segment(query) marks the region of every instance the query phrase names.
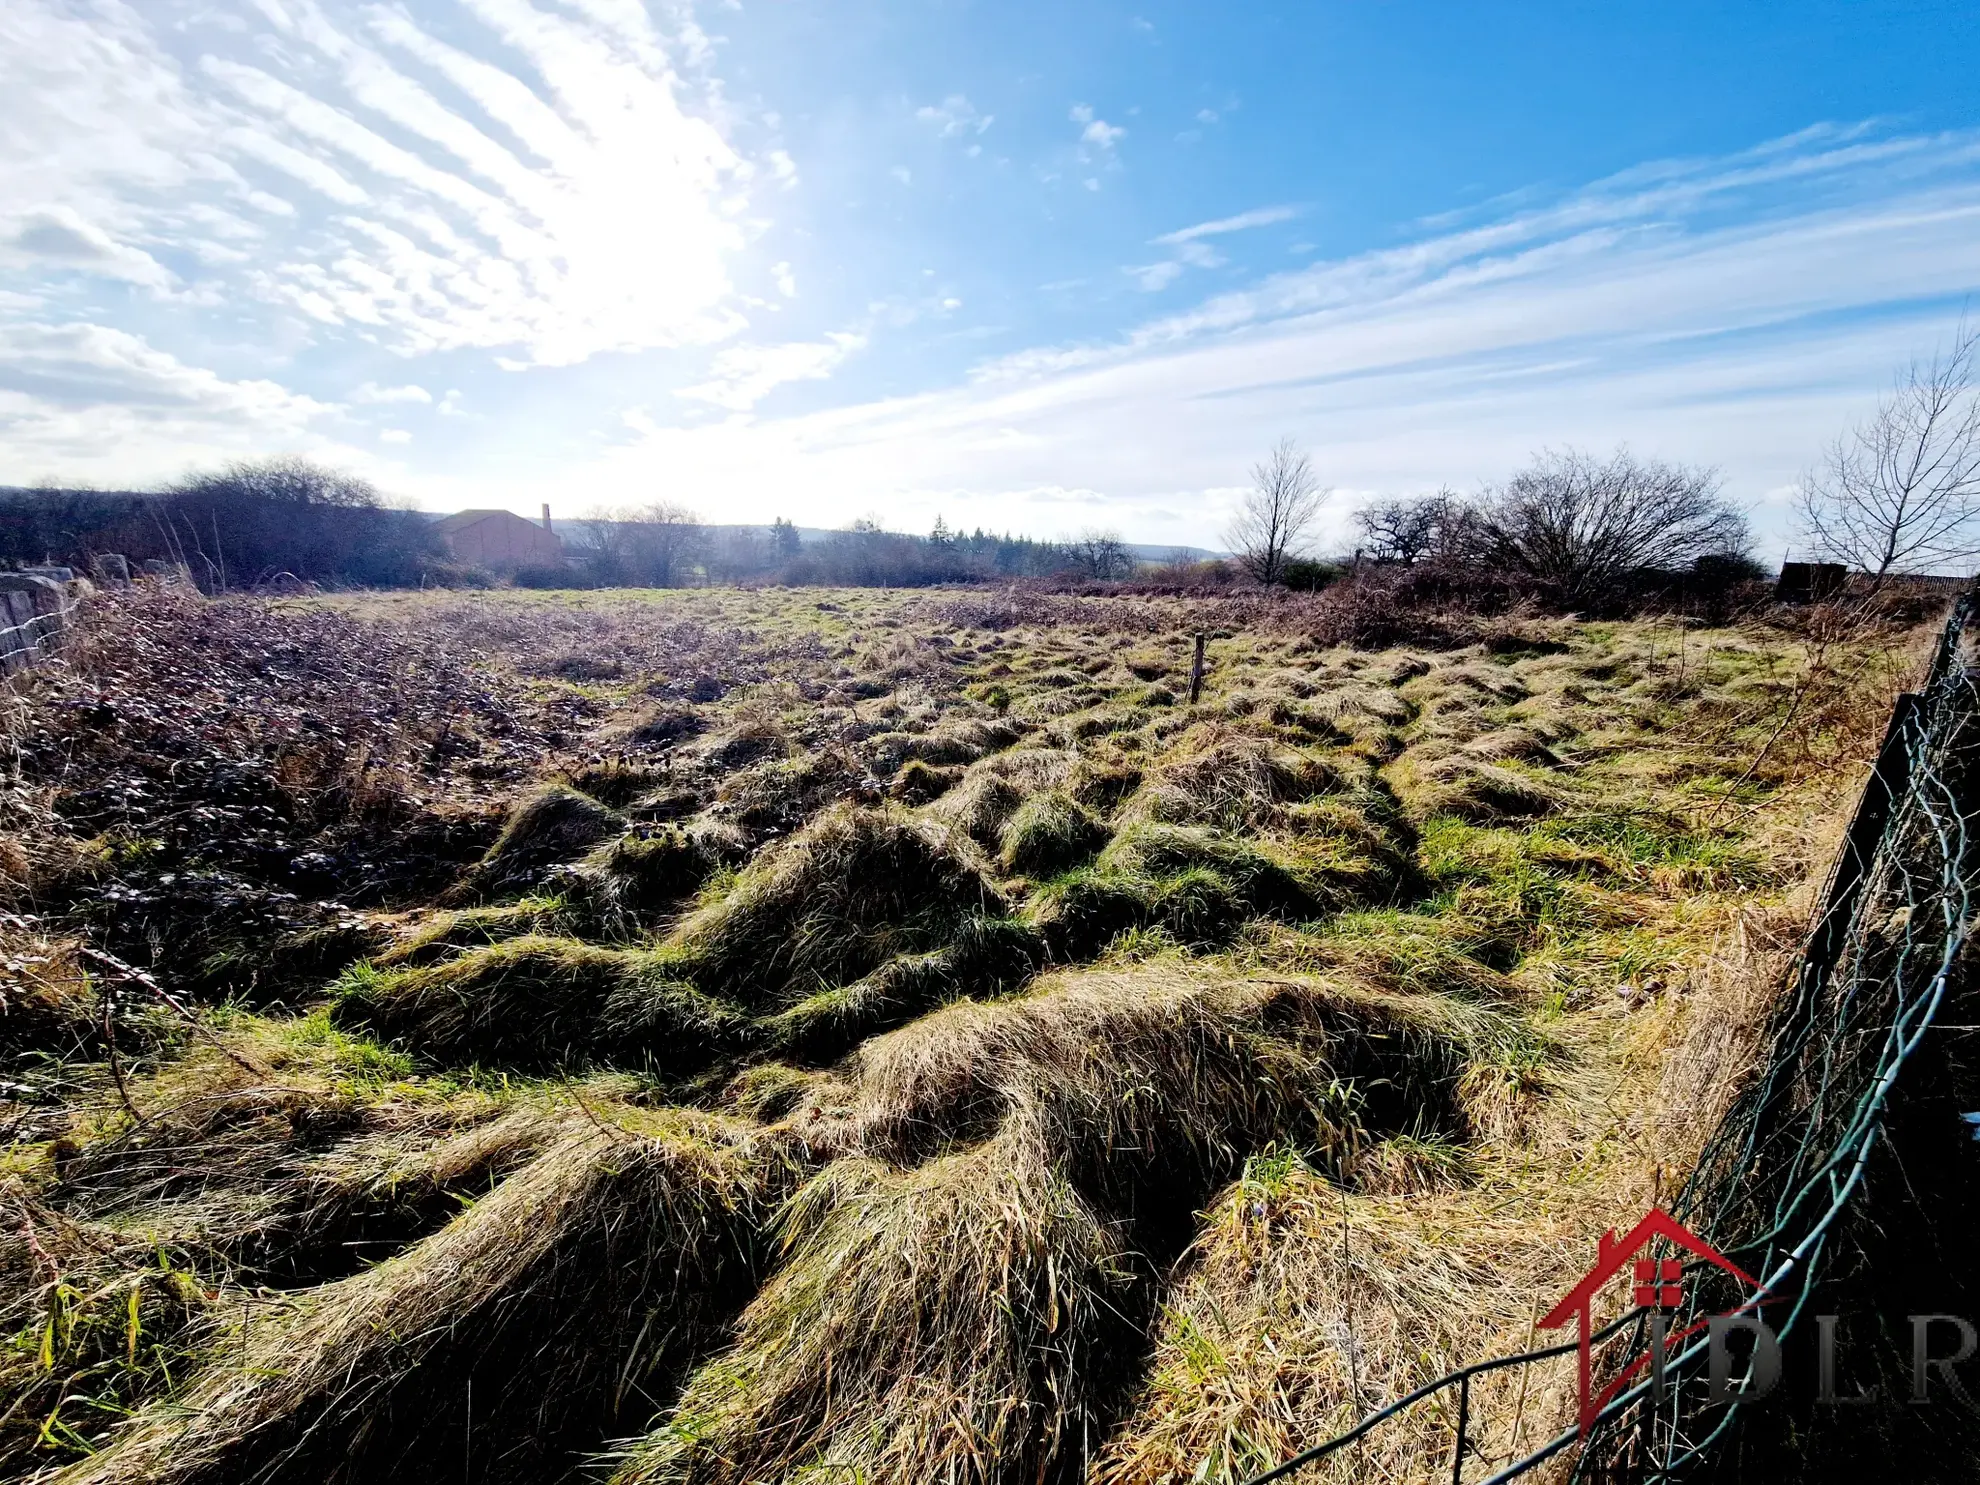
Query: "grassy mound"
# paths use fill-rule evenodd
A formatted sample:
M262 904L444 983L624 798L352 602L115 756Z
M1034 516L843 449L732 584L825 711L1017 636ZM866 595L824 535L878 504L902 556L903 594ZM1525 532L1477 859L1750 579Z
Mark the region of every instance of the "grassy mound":
M548 867L575 860L602 840L624 829L626 821L619 813L591 797L565 785L546 786L513 808L496 841L455 892L460 897L487 896L529 885Z
M614 1478L618 1485L730 1485L804 1477L1030 1482L1073 1465L1106 1416L1111 1381L1122 1372L1136 1341L1130 1256L1119 1235L1097 1216L1033 1145L1009 1137L899 1173L873 1161L841 1161L802 1192L785 1224L785 1266L744 1313L737 1350L695 1376L668 1426L644 1442Z
M877 781L842 751L827 751L759 762L731 773L717 789L717 811L754 841L772 833L789 833L830 802L854 796L873 797L878 791Z
M1023 747L989 757L967 769L958 786L945 793L930 810L931 817L956 830L990 851L998 850L1000 830L1028 796L1066 782L1077 766L1076 754L1058 749Z
M1232 1485L1290 1458L1315 1439L1340 1432L1377 1403L1403 1394L1472 1358L1480 1335L1510 1332L1513 1349L1525 1333L1527 1293L1473 1245L1434 1241L1425 1219L1438 1208L1436 1196L1378 1197L1346 1193L1286 1154L1260 1158L1213 1204L1159 1328L1146 1381L1087 1479L1100 1485L1183 1478ZM1372 1435L1352 1478L1420 1479L1426 1459L1448 1467L1450 1419L1421 1410ZM1516 1401L1496 1376L1473 1383L1473 1428L1483 1417L1509 1434ZM1438 1214L1445 1223L1479 1220L1454 1207ZM1499 1446L1488 1453L1499 1460L1517 1451ZM1529 1420L1528 1449L1542 1431ZM1353 1335L1351 1356L1339 1338Z
M938 1006L967 995L996 995L1014 989L1038 971L1046 955L1042 941L1029 926L1010 920L977 917L964 921L951 944L933 952L898 956L848 986L820 991L765 1019L761 1026L767 1044L788 1056L815 1063L838 1057L866 1036L888 1029Z
M1069 868L1096 852L1107 840L1107 828L1071 796L1059 790L1049 790L1029 797L1001 828L999 862L1005 871L1032 876L1046 875Z
M572 880L593 920L603 929L630 932L655 914L680 905L726 863L725 842L709 832L675 826L624 835L596 848L573 869Z
M925 804L939 797L961 782L966 770L959 765L933 765L914 758L900 767L888 784L888 796L911 805Z
M488 1062L523 1068L550 1069L608 1055L652 1058L661 1068L690 1069L742 1033L743 1017L674 976L667 960L652 951L602 947L569 939L529 936L491 945L434 965L388 973L347 974L332 1013L337 1025L361 1027L441 1063Z
M389 968L417 967L432 964L457 953L531 935L556 935L574 926L576 917L564 895L530 896L513 903L452 910L442 910L403 925L394 939L371 958L374 965Z
M1317 834L1295 846L1248 842L1207 829L1141 822L1126 827L1090 866L1048 883L1033 901L1032 916L1059 957L1075 959L1090 957L1117 935L1138 928L1159 928L1183 944L1215 944L1228 939L1244 922L1256 917L1309 918L1369 900L1392 884L1386 862L1359 850L1353 842Z
M1058 1159L1111 1207L1134 1210L1140 1197L1232 1170L1248 1150L1276 1138L1298 1138L1317 1149L1337 1149L1355 1137L1349 1126L1460 1128L1457 1084L1473 1061L1494 1055L1514 1025L1502 1012L1429 997L1396 996L1310 975L1257 980L1172 962L1128 971L1058 971L1021 995L994 1002L960 1002L861 1046L839 1084L814 1091L791 1117L812 1143L906 1162L988 1134L1014 1116L1047 1120Z
M1006 913L1002 897L950 843L946 831L892 813L838 805L816 818L797 835L767 848L740 873L728 893L694 913L669 937L661 952L673 970L711 994L761 1009L786 1006L817 991L851 983L899 955L932 951L948 942L968 918Z
M336 1278L389 1255L446 1222L464 1198L477 1194L538 1151L554 1133L554 1121L527 1109L499 1116L486 1100L426 1101L408 1106L332 1092L247 1087L220 1089L152 1113L145 1121L89 1143L64 1160L52 1196L69 1215L118 1229L137 1227L152 1244L184 1255L202 1269L284 1287Z
M1261 983L1151 969L1134 975L1064 974L1013 1000L957 1004L861 1046L841 1078L809 1085L785 1121L810 1147L845 1151L793 1204L784 1266L745 1314L735 1349L698 1372L669 1423L637 1448L618 1478L622 1483L781 1481L829 1470L866 1478L1019 1481L1080 1473L1135 1362L1155 1296L1155 1264L1186 1240L1193 1207L1253 1149L1276 1138L1307 1142L1346 1157L1364 1130L1401 1117L1422 1129L1445 1108L1477 1025L1446 1019L1435 1006L1305 980Z
M1283 807L1344 786L1339 769L1319 757L1228 726L1202 723L1184 733L1127 804L1131 816L1167 823L1206 825L1237 833L1275 825Z
M590 764L570 771L562 780L573 790L615 809L623 810L641 797L669 783L670 775L666 770L615 760Z
M1485 761L1465 750L1397 774L1398 791L1406 808L1419 820L1443 814L1478 823L1537 819L1562 809L1568 801L1568 791L1538 770L1521 764Z
M877 734L866 741L863 750L877 771L889 775L911 760L936 765L969 764L1013 745L1020 736L1016 728L1000 720L967 719L920 733L894 732Z
M76 1485L223 1485L261 1477L347 1485L392 1478L449 1478L465 1468L476 1481L521 1482L564 1477L611 1432L638 1424L661 1404L670 1374L709 1342L749 1290L759 1212L782 1177L776 1157L706 1120L678 1116L650 1137L590 1128L554 1147L413 1251L284 1305L240 1311L233 1355L192 1378L180 1400L142 1412L111 1445L69 1472Z

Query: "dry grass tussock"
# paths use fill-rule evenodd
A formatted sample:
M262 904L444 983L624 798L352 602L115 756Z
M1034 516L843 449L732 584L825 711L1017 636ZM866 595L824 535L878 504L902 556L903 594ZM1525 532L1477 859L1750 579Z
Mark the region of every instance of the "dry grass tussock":
M1347 1158L1372 1130L1462 1123L1453 1092L1468 1055L1515 1030L1486 1013L1311 981L1240 981L1204 971L1063 972L1013 1000L955 1005L864 1045L839 1075L812 1085L778 1126L834 1161L795 1199L784 1220L781 1270L744 1315L736 1347L697 1373L671 1422L634 1451L622 1480L743 1480L831 1469L884 1477L1019 1480L1077 1468L1094 1453L1153 1306L1162 1255L1176 1251L1188 1215L1251 1148L1278 1137Z
M1531 1217L1484 1217L1463 1193L1358 1194L1325 1179L1288 1154L1261 1155L1207 1213L1204 1228L1160 1320L1148 1381L1086 1478L1098 1485L1157 1479L1242 1480L1347 1427L1375 1407L1490 1351L1524 1348L1536 1296L1582 1259L1565 1223L1536 1234ZM1469 1433L1480 1449L1466 1464L1482 1476L1550 1436L1572 1389L1572 1376L1555 1374L1521 1392L1518 1382L1493 1377L1474 1392ZM1317 1481L1447 1479L1456 1420L1450 1409L1420 1409L1309 1472Z
M583 1129L552 1147L418 1248L335 1284L212 1320L231 1363L207 1368L174 1408L149 1416L68 1476L71 1481L221 1482L263 1477L358 1482L473 1464L477 1478L520 1481L570 1468L571 1455L621 1419L645 1416L662 1402L669 1370L715 1327L748 1286L759 1207L775 1193L776 1155L752 1137L688 1120L649 1134Z
M1516 620L1391 635L1392 615L1234 598L773 591L154 603L139 594L70 671L22 699L0 928L0 1195L11 1240L0 1242L0 1479L353 1481L424 1474L564 1484L609 1464L625 1481L757 1485L847 1472L872 1482L1235 1481L1449 1365L1524 1345L1534 1307L1583 1267L1595 1235L1671 1187L1747 1067L1778 963L1918 636L1903 631ZM1566 1394L1553 1375L1473 1397L1483 1450L1497 1462L1558 1426ZM1333 1465L1336 1478L1411 1479L1448 1467L1449 1420L1425 1413ZM1212 632L1203 697L1185 700L1195 630ZM194 699L149 696L153 671Z

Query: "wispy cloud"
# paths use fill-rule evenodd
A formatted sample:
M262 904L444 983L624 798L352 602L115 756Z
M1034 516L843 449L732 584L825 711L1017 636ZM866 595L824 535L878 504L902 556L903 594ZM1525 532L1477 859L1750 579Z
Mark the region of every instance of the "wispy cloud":
M6 243L15 261L28 263L44 271L71 272L112 278L159 290L169 290L176 282L176 277L145 250L119 241L68 206L55 206L30 210L18 218L11 240Z
M82 475L147 467L155 472L177 468L190 457L246 452L284 446L327 446L332 442L317 430L337 409L265 379L230 379L183 361L127 331L85 322L38 324L0 321L0 442L23 474Z
M1166 288L1182 276L1187 268L1212 268L1222 266L1227 260L1207 239L1284 222L1298 216L1298 209L1291 206L1275 206L1256 209L1229 217L1202 222L1161 235L1151 240L1152 245L1172 248L1172 257L1150 264L1128 266L1125 271L1143 292L1156 292Z
M920 106L914 114L920 122L933 128L939 138L949 138L961 135L980 135L991 127L995 116L979 112L964 94L951 94L938 104Z
M1467 484L1499 476L1544 443L1617 444L1725 465L1736 497L1755 503L1763 532L1781 530L1773 500L1822 441L1875 394L1892 362L1930 339L1980 285L1980 136L1869 140L1826 132L1726 159L1657 165L1542 205L1453 225L1402 245L1265 278L1104 342L1003 356L949 389L730 428L663 431L612 456L600 478L654 461L742 507L799 486L848 516L878 505L907 519L939 507L968 519L1016 522L1019 493L1049 486L1102 492L1118 524L1156 541L1212 538L1220 504L1259 450L1288 432L1313 445L1330 482L1362 492ZM1736 191L1744 209L1735 221L1715 208Z
M351 392L351 401L361 404L431 404L434 399L424 387L414 384L395 386L382 386L374 382L365 382Z
M1197 241L1203 238L1228 234L1276 224L1291 220L1299 215L1299 209L1288 204L1255 209L1232 216L1199 223L1153 238L1155 244L1174 245Z
M749 411L775 388L791 382L826 379L850 356L866 346L867 336L858 332L835 332L821 341L728 347L716 354L707 381L677 391L677 397L708 403L740 413Z

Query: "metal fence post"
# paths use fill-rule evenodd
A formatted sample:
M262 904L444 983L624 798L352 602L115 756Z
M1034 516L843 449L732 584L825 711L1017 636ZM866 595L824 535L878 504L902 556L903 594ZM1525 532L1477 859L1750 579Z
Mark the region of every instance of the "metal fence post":
M1462 1485L1462 1477L1468 1418L1469 1389L1470 1373L1466 1372L1460 1380L1458 1418L1451 1476L1453 1485Z

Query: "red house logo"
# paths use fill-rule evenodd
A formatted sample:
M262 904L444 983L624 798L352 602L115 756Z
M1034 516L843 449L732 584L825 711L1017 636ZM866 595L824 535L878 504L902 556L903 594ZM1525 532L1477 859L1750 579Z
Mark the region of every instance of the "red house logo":
M1632 1267L1632 1303L1658 1316L1683 1304L1683 1264L1679 1258L1638 1258L1637 1254L1658 1238L1737 1277L1757 1297L1764 1287L1661 1209L1652 1209L1620 1241L1612 1228L1601 1237L1595 1266L1536 1324L1543 1329L1558 1329L1573 1319L1578 1325L1578 1388L1580 1433L1584 1439L1598 1414L1648 1360L1660 1367L1664 1340L1661 1325L1655 1326L1654 1355L1635 1358L1602 1392L1591 1394L1591 1313L1596 1296L1627 1266ZM1681 1339L1703 1324L1699 1324L1669 1339Z

